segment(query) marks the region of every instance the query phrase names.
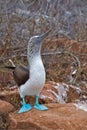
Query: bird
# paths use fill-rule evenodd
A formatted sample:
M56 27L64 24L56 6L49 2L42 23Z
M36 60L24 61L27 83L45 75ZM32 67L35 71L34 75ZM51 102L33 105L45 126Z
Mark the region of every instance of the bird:
M34 108L40 110L48 110L48 106L47 108L46 106L39 103L39 97L40 93L42 90L44 86L46 79L46 74L44 66L42 61L41 54L42 41L46 38L51 30L48 30L47 32L41 35L32 36L29 41L28 43L27 52L27 58L29 65L30 66L20 66L20 65L16 67L11 68L12 67L7 67L9 68L14 69L13 74L14 78L17 83L19 87L18 88L20 96L22 100L22 105L19 111L17 112L19 113L23 113L28 111L32 109L32 105L28 103L26 103L25 98L25 96L30 96L32 95L36 97L36 102L35 100Z
M19 111L19 113L25 112L31 110L32 108L31 104L27 104L25 101L25 96L32 95L34 95L36 98L35 105L34 103L34 108L40 110L48 110L48 106L47 108L46 106L39 103L39 95L44 86L46 78L46 74L45 70L41 57L41 48L43 39L47 37L50 31L47 31L47 32L41 35L34 36L33 35L30 39L28 43L27 53L27 57L29 65L29 78L24 84L20 85L19 90L20 96L22 99L22 106Z

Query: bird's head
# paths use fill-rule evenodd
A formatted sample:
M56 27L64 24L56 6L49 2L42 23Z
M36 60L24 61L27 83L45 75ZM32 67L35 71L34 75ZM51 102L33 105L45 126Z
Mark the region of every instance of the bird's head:
M48 35L51 30L50 30L45 33L41 35L34 36L30 38L28 46L28 55L31 56L31 54L35 54L39 52L40 52L41 48L42 42Z
M48 35L51 30L48 30L47 32L41 35L33 36L30 38L29 43L34 45L38 45L42 44L42 42Z

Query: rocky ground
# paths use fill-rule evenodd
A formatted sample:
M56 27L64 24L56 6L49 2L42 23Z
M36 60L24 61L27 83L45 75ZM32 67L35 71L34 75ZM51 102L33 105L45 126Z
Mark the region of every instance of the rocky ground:
M46 104L46 107L47 105L49 109L46 111L39 111L34 109L34 108L30 111L22 114L18 114L18 111L21 105L20 103L20 99L18 91L17 86L15 86L10 89L11 88L4 90L0 90L0 129L3 130L20 130L24 129L29 130L54 130L52 129L59 130L82 130L86 130L87 128L86 123L87 125L87 107L85 103L82 100L81 90L74 86L65 84L66 83L58 83L50 81L51 82L46 83L43 90L42 91L40 97L40 103ZM32 97L26 97L26 102L29 102L33 105L35 101L35 98L31 96Z
M13 113L10 113L9 116L10 124L8 128L10 130L14 129L14 130L18 129L19 130L25 129L36 130L34 129L39 130L67 130L71 129L69 130L86 130L87 128L87 112L81 111L83 110L79 110L72 104L63 104L65 105L61 104L63 105L57 104L48 104L49 109L50 110L46 111L41 112L43 111L34 110L34 109L27 113L26 113L19 115L18 116L17 111Z

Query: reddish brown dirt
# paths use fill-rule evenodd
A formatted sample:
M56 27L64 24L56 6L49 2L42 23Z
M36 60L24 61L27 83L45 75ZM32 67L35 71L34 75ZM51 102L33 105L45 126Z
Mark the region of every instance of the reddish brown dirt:
M28 129L32 130L36 129L37 130L55 130L53 129L58 130L86 130L87 128L87 112L81 111L83 110L79 110L74 106L73 105L73 104L60 105L58 104L50 104L48 105L49 109L48 111L40 111L33 109L30 111L26 113L18 115L17 111L13 113L9 114L10 123L9 128L9 130L13 130L11 129L18 130L24 129L28 130Z

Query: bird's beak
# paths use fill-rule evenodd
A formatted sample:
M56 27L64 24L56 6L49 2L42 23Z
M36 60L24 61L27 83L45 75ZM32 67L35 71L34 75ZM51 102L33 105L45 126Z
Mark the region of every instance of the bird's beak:
M48 36L48 35L51 31L51 29L49 30L45 33L40 36L41 40L41 41Z

